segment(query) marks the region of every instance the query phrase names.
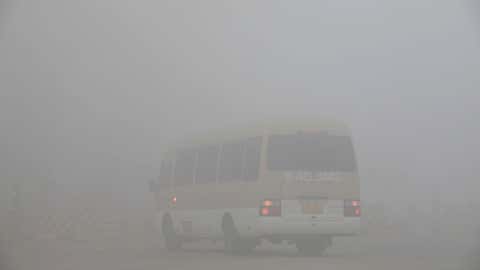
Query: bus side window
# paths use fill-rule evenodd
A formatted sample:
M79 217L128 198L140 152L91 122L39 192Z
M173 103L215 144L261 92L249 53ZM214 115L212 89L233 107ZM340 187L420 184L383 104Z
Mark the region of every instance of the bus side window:
M231 144L226 144L222 146L222 150L221 157L219 175L219 182L228 182L237 181L241 180L242 172L242 160L243 143L229 143Z
M254 137L256 138L251 138L246 141L245 148L245 163L244 168L245 170L243 175L244 177L244 181L252 182L257 180L259 172L260 162L261 145L262 139L261 137Z
M161 164L160 175L159 187L167 187L170 185L170 181L171 177L172 169L173 162L170 160L163 160Z
M215 182L216 180L217 161L219 152L219 146L206 146L199 149L198 154L198 160L196 174L196 183L200 184L204 183Z
M177 153L177 159L175 165L175 186L189 185L194 183L193 182L194 165L195 159L195 151L191 150L184 150Z

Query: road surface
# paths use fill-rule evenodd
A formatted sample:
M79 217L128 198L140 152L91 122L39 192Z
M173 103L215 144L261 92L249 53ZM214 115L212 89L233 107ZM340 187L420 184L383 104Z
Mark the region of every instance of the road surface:
M408 246L387 242L365 245L351 240L341 239L336 240L334 247L323 257L300 257L293 246L273 246L265 243L249 256L238 256L223 254L221 242L214 244L209 242L188 244L182 251L173 253L166 251L157 241L149 240L145 241L123 241L95 244L91 242L71 242L55 241L47 245L24 248L24 252L16 258L15 269L35 269L83 270L87 269L104 270L130 270L135 269L144 270L175 269L214 270L218 269L243 270L263 269L267 270L298 269L374 270L381 269L398 270L414 269L431 270L471 269L466 266L464 258L460 255L444 251L435 252L424 247Z

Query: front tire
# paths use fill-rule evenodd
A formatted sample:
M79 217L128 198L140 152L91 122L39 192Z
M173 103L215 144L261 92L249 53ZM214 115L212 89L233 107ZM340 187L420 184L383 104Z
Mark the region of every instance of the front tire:
M181 240L177 235L174 228L172 219L170 215L166 215L163 217L162 224L162 232L164 240L165 246L169 251L173 251L178 250L181 248L182 242Z

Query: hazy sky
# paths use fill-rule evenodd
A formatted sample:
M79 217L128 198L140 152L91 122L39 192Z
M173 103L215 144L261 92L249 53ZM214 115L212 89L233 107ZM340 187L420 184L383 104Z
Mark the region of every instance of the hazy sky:
M0 39L0 167L2 179L22 179L28 182L54 181L64 188L87 190L112 188L124 194L140 194L146 189L146 180L158 174L162 147L174 138L210 128L287 115L332 115L346 120L352 127L362 179L363 198L378 200L418 198L429 200L433 193L448 199L477 198L480 125L477 118L480 113L480 38L477 18L467 2L446 0L286 1L126 1L100 0L70 1L58 0L30 1L14 0L2 14Z

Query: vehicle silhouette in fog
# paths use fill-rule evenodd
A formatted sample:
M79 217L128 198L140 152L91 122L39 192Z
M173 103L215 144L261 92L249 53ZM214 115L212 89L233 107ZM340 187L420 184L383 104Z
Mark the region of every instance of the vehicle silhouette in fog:
M340 121L328 119L313 121L284 121L240 130L180 143L165 153L158 182L152 184L157 204L157 219L168 250L178 250L183 243L203 239L224 240L226 252L237 253L249 252L263 240L276 244L286 242L295 245L301 254L320 255L331 245L333 237L354 235L359 232L361 211L359 180L353 145L348 127Z

